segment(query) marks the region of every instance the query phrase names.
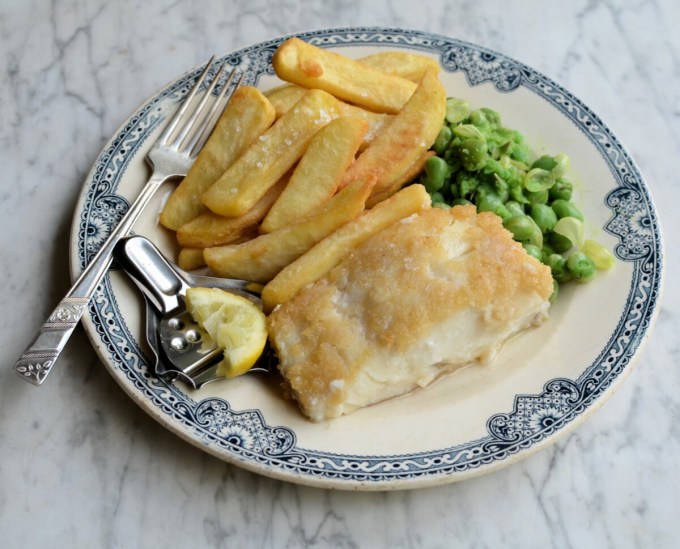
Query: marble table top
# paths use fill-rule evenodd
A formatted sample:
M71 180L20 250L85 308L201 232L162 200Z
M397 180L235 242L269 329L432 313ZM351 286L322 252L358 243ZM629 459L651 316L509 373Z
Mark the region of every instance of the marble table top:
M675 547L680 533L680 428L680 378L678 340L680 293L675 285L680 255L672 237L680 232L680 217L674 202L680 134L680 4L672 0L631 1L575 0L571 2L444 1L418 2L276 1L222 2L67 0L60 2L0 2L0 156L2 160L0 253L3 367L0 371L0 547L43 547ZM625 145L645 177L657 205L666 243L666 286L659 318L635 369L614 396L585 423L545 450L496 473L455 484L409 491L359 493L308 488L262 477L219 461L168 432L133 404L103 367L81 327L77 329L50 378L39 389L23 382L11 371L14 362L46 316L69 287L68 246L72 214L84 179L104 142L139 103L183 71L204 61L213 52L223 53L268 38L309 29L358 25L403 27L448 35L498 50L543 72L578 96L603 119Z

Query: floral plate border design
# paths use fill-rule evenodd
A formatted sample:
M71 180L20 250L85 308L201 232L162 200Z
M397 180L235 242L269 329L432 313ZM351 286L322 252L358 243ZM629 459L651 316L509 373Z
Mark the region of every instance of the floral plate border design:
M657 216L650 194L634 162L610 130L578 98L535 70L492 50L447 37L409 30L373 28L341 28L297 34L320 47L386 45L438 53L443 70L464 73L471 86L489 82L500 92L510 93L520 87L531 90L564 114L591 141L608 166L618 186L604 198L612 215L603 228L619 239L614 251L619 260L633 264L633 276L624 312L604 349L577 379L549 379L540 395L516 395L513 410L491 416L487 422L488 436L463 445L414 454L386 456L341 455L299 447L295 432L288 428L268 425L259 410L234 410L227 401L215 397L196 402L170 384L155 378L149 370L148 361L121 315L108 277L88 309L99 341L103 345L110 366L122 373L138 396L151 402L170 424L177 423L189 429L202 447L226 460L278 478L322 486L372 489L418 486L459 478L456 473L470 473L485 467L506 464L511 456L533 449L586 414L608 389L626 373L656 314L662 285L663 247ZM162 90L131 116L98 158L86 184L82 208L76 228L79 268L83 268L128 207L127 201L115 193L129 161L163 117L162 102L182 100L200 71L196 69ZM249 84L256 84L261 75L272 74L271 57L285 36L230 53L223 58L229 65L243 67Z

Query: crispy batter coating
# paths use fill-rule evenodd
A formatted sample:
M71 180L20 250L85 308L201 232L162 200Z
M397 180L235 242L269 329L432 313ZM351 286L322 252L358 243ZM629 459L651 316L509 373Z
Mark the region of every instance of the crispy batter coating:
M490 212L477 214L473 205L445 210L433 208L399 221L371 238L349 255L323 278L301 290L295 297L275 310L268 319L269 334L280 359L280 370L304 413L315 421L336 417L361 407L423 387L441 375L465 363L490 357L509 336L546 318L552 287L550 269L528 255L503 227L499 218Z

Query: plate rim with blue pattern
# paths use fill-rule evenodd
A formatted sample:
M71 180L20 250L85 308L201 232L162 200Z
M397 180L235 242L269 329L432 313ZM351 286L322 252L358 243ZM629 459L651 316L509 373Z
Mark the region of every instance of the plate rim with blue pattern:
M294 35L323 47L405 48L438 56L443 71L464 74L469 87L492 85L500 94L527 90L541 98L583 132L610 171L617 185L601 197L611 213L602 230L618 240L613 250L618 260L632 266L630 289L620 319L598 356L574 379L561 377L546 380L540 393L515 394L513 410L500 410L486 419L486 435L466 443L392 455L348 454L301 447L294 431L263 415L259 409L234 409L226 398L194 399L150 373L147 356L120 312L117 293L109 275L100 287L84 321L87 333L107 368L127 393L159 422L189 442L226 461L264 475L308 485L346 489L378 490L426 486L465 479L506 466L555 441L558 436L577 426L612 393L630 371L658 313L663 282L663 244L657 213L650 193L633 159L606 125L577 97L538 71L496 51L450 37L413 30L372 27L322 29ZM135 110L104 147L87 178L73 219L71 259L72 277L76 277L129 206L127 199L115 192L133 157L137 156L167 115L162 105L180 103L200 71L197 67L163 88ZM221 57L228 64L246 69L246 83L256 85L261 77L274 75L270 60L275 50L291 34L240 49Z

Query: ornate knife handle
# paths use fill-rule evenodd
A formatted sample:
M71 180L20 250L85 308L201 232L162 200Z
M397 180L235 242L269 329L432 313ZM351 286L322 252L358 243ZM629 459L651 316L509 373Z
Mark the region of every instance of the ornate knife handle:
M35 339L24 352L15 365L15 371L26 380L36 385L40 385L48 374L67 342L85 310L89 302L89 297L82 297L66 296L44 323Z
M140 194L69 291L43 325L33 342L29 345L15 365L14 370L24 379L36 385L40 385L49 373L87 307L95 291L111 264L114 249L118 241L128 234L137 218L157 189L170 176L154 174L144 187Z

